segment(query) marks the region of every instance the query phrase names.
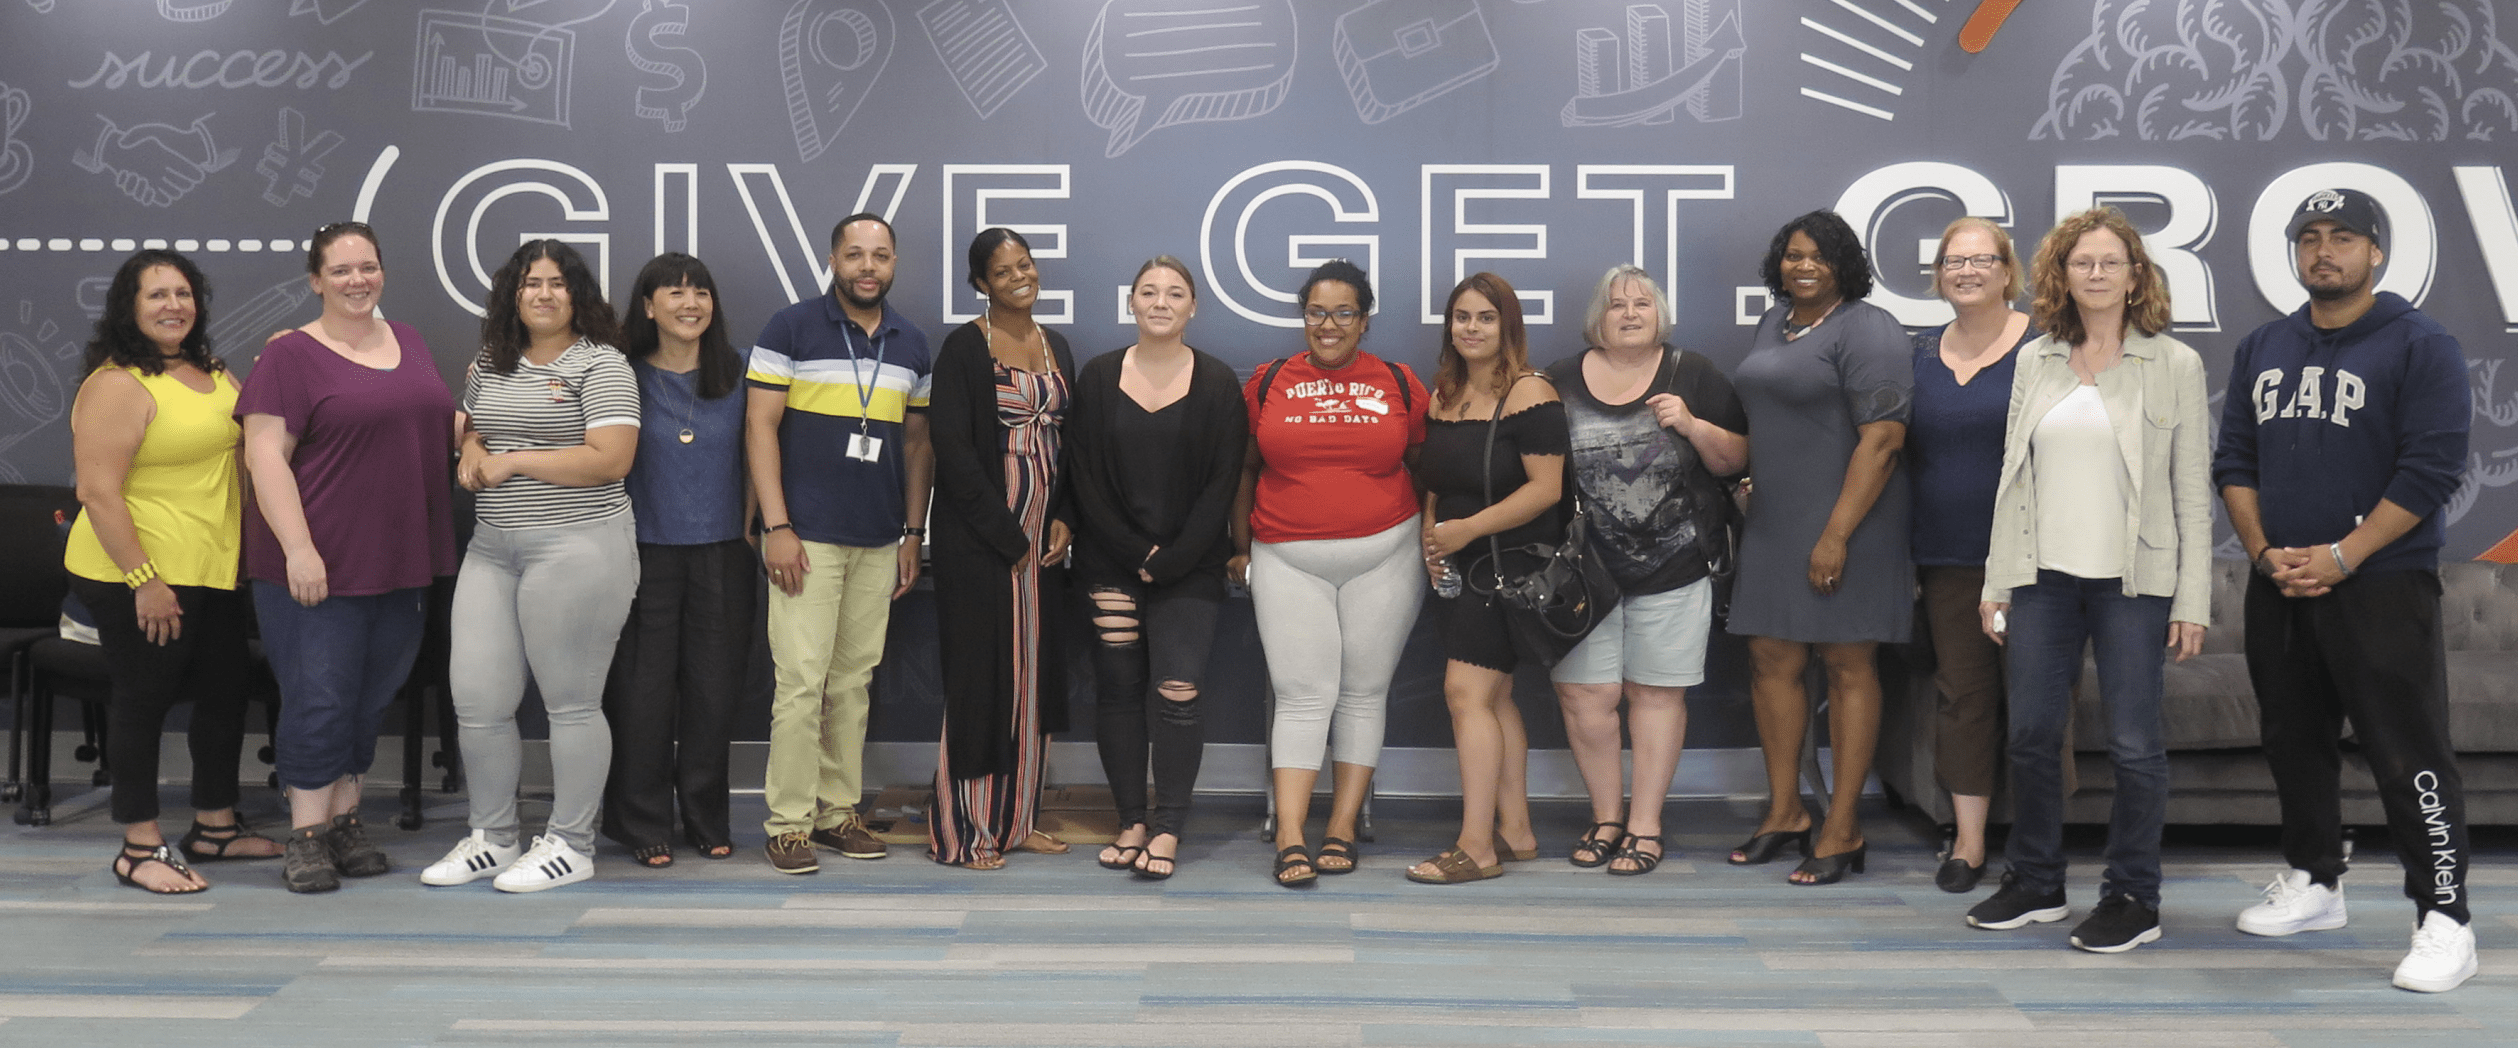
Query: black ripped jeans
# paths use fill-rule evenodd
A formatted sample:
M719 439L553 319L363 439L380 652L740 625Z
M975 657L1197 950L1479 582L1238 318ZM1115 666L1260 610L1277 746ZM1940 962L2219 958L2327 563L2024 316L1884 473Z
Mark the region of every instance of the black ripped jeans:
M1097 690L1097 746L1123 827L1144 822L1152 835L1181 833L1203 756L1204 734L1198 711L1198 698L1212 646L1223 593L1220 575L1202 572L1167 586L1156 586L1135 578L1091 580L1086 587L1089 619L1094 625L1093 663ZM1149 761L1154 786L1150 819L1147 783Z

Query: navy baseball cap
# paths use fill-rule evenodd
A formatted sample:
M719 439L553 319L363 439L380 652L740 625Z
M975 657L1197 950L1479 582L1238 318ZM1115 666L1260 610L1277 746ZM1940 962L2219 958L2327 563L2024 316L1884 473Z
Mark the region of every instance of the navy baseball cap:
M2385 247L2383 214L2378 203L2368 194L2347 187L2318 190L2301 203L2287 226L2287 238L2295 242L2303 228L2314 221L2329 220L2371 239L2383 251Z

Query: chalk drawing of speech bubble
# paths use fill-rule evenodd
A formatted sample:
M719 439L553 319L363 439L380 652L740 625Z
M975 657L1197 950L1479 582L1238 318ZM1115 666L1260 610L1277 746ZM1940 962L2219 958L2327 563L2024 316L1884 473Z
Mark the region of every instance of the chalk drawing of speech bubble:
M888 9L875 0L798 0L783 17L778 39L779 70L798 151L805 162L817 158L833 144L887 64L895 41L895 25Z
M1112 132L1105 156L1118 157L1156 130L1183 123L1248 119L1271 112L1283 102L1290 88L1297 52L1296 17L1291 0L1195 0L1185 3L1156 0L1108 0L1089 34L1083 55L1082 98L1084 111L1090 121Z

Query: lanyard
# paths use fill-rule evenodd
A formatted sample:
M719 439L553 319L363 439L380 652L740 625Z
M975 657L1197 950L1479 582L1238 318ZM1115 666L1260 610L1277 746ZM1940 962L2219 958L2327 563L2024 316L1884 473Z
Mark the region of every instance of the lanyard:
M843 344L848 351L852 376L856 383L860 404L860 434L868 434L870 423L870 407L875 387L861 368L861 360L849 335L857 327L843 315L842 322ZM874 352L873 379L879 379L886 349L878 335L869 335L868 340Z

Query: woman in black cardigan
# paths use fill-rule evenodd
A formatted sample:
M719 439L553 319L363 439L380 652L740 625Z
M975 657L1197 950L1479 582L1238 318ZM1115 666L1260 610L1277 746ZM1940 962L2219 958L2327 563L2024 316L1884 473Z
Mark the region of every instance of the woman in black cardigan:
M1068 846L1034 827L1049 732L1066 730L1064 661L1043 614L1065 609L1064 565L1070 537L1061 472L1061 440L1074 364L1065 340L1033 321L1039 280L1027 242L1011 229L991 228L977 235L968 251L970 283L990 299L986 313L949 334L936 357L929 414L936 465L935 493L941 510L930 518L945 706L934 804L929 817L931 859L972 869L1001 869L1008 850L1063 853Z
M1188 265L1166 254L1141 266L1129 296L1139 335L1135 345L1091 359L1077 380L1067 433L1071 491L1081 519L1075 565L1091 597L1100 756L1119 812L1120 836L1100 855L1100 865L1155 880L1171 876L1204 746L1197 705L1224 591L1224 565L1233 551L1227 526L1248 432L1237 376L1230 366L1182 341L1197 303ZM1146 788L1149 752L1155 787L1150 818Z

